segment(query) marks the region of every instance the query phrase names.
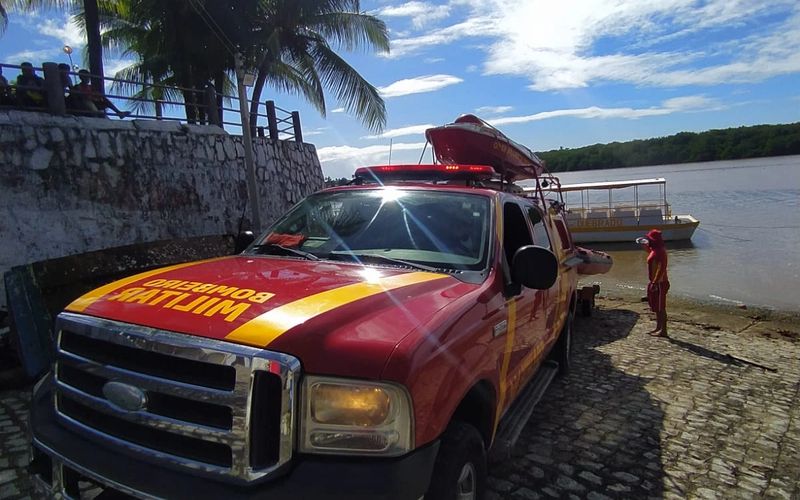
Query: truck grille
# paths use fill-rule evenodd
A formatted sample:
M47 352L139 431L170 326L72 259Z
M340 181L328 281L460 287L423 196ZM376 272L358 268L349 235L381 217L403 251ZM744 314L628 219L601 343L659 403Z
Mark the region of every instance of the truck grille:
M55 404L59 422L72 430L130 456L141 457L173 468L188 469L248 481L265 477L290 459L294 440L294 401L300 361L290 356L239 345L79 315L64 313L59 316L57 325L58 337L55 370L56 385ZM110 381L123 385L141 398L133 407L110 401L104 389Z

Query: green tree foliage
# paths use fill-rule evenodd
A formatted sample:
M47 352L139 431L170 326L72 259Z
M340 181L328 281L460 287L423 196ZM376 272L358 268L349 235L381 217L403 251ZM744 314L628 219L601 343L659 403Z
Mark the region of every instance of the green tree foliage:
M257 70L251 106L251 126L255 126L255 112L265 83L292 91L298 91L324 116L326 112L324 88L330 89L347 111L357 115L370 130L379 131L385 126L386 116L384 103L376 88L367 81L335 51L335 46L350 51L356 49L389 52L389 38L385 23L374 16L360 12L360 0L268 0L259 3L256 15L252 17L248 33L242 43L252 67Z
M711 161L800 154L800 123L776 125L764 125L716 130L699 133L682 132L672 136L643 140L638 140L621 143L599 144L573 149L561 149L539 153L551 172L616 168Z
M326 110L324 90L331 91L347 110L355 114L372 130L380 130L385 126L386 116L384 103L375 87L370 84L336 52L334 48L389 51L388 33L385 24L374 16L361 13L359 0L228 0L223 2L208 0L114 0L104 4L108 30L104 35L106 45L138 57L138 61L119 76L129 80L197 88L212 80L219 90L225 78L233 75L235 53L241 53L245 68L256 73L251 112L256 110L265 84L304 97L324 115ZM185 91L181 97L187 104L187 119L196 95Z
M324 184L325 187L331 187L347 185L352 180L347 178L336 178L336 179L329 177L325 177Z

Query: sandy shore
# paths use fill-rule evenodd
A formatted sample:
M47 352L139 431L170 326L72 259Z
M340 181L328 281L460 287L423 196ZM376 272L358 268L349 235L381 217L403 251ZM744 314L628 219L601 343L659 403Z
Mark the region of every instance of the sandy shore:
M757 336L785 340L791 342L800 342L800 312L779 310L745 305L724 304L684 297L670 293L668 297L668 313L670 322L677 324L684 329L698 334L722 330L747 336ZM643 300L643 291L632 290L626 291L602 289L597 303L601 308L616 309L629 308L641 312L644 316L640 319L646 322L648 318L655 324L654 317Z

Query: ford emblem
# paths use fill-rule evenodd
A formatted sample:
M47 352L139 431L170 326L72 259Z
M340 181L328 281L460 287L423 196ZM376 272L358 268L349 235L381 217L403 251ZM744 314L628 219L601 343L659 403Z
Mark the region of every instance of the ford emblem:
M147 402L147 397L145 392L140 388L124 383L114 381L110 381L104 384L102 391L107 400L114 406L126 411L132 412L144 409Z

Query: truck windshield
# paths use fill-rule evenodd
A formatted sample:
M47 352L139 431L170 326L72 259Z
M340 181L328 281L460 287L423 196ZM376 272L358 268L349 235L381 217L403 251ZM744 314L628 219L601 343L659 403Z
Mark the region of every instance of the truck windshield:
M275 254L316 259L351 260L373 264L398 265L447 271L480 271L486 267L490 226L490 199L485 196L427 190L409 190L387 187L370 190L351 190L315 194L305 199L271 227L267 233L251 247L250 252Z

